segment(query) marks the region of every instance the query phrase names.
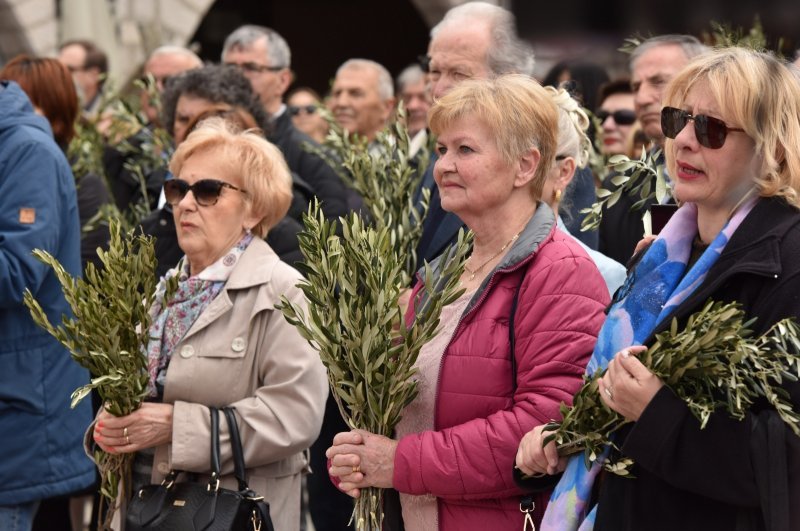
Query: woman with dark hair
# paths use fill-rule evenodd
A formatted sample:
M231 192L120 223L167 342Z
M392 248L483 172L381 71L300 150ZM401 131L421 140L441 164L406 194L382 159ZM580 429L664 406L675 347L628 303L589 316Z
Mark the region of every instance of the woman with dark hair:
M213 65L185 72L170 79L167 83L162 102L162 120L168 132L174 135L176 145L180 146L191 131L206 117L221 116L241 129L259 128L261 136L270 129L268 116L248 81L237 67ZM288 215L269 231L267 241L282 260L292 264L301 259L296 234L302 229L299 220L313 194L309 187L292 173L293 185L293 196ZM166 204L142 221L142 228L145 233L156 237L155 249L158 262L157 273L160 277L176 265L183 254L177 243L177 237L171 206ZM164 169L167 179L172 176Z
M44 116L50 123L56 142L65 152L75 134L75 124L80 112L77 93L71 76L67 68L54 58L36 58L25 55L19 55L7 63L0 72L0 79L12 80L18 83L34 105L36 112ZM110 202L110 195L103 179L93 173L84 175L75 175L77 190L80 223L82 227L97 214L101 206ZM101 264L96 252L98 247L104 248L108 247L109 235L107 226L99 225L81 236L81 261L84 269L90 261L98 268Z

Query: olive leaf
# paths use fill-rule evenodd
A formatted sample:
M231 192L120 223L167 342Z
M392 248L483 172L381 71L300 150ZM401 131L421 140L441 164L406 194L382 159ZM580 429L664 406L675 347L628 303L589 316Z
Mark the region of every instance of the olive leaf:
M667 180L663 165L660 161L661 157L660 150L655 150L648 153L643 147L640 159L631 159L624 155L612 155L608 161L608 168L617 174L609 179L615 189L598 188L597 193L598 200L590 207L580 211L585 215L581 225L582 232L596 229L601 223L604 210L614 206L622 196L638 197L637 201L632 205L631 210L641 210L653 201L661 203L673 192Z
M781 320L760 337L755 337L751 327L756 319L746 320L739 304L708 301L700 311L689 317L684 328L679 331L677 319L673 319L669 330L657 334L653 345L638 356L642 363L661 379L688 407L704 429L714 411L723 410L732 418L742 420L756 401L765 400L796 435L800 435L800 413L794 410L788 392L782 385L786 381L797 381L800 376L800 326L792 319ZM571 407L561 404L562 422L550 422L544 430L550 432L545 438L545 444L554 440L562 456L584 451L587 465L596 460L608 445L615 449L613 433L630 422L606 406L599 397L598 381L606 372L602 369L593 375L584 377L585 383L575 396ZM603 463L610 472L628 477L632 461L611 457Z
M406 125L406 111L401 103L396 111L396 119L386 128L378 133L374 142L370 145L365 138L343 130L327 109L321 108L320 112L329 124L329 132L322 147L305 144L306 149L318 155L332 167L347 185L355 190L362 198L371 222L376 229L390 227L392 244L402 250L405 285L410 284L417 264L416 248L422 232L422 223L428 211L430 193L427 188L419 190L421 179L429 163L431 142L412 159L409 153L409 138ZM419 197L414 196L418 189Z
M72 408L96 389L107 411L116 416L126 415L137 409L147 393L148 378L147 360L143 353L146 346L151 319L148 310L152 304L156 286L154 246L152 238L131 232L123 233L119 223L112 220L110 227L111 240L108 251L98 250L98 255L103 265L99 270L90 262L87 266L84 279L71 276L52 254L37 249L33 251L35 257L53 269L74 317L62 316L61 324L53 325L29 289L24 292L24 302L36 324L48 332L68 350L75 361L88 370L92 378L90 382L72 393ZM98 524L109 530L120 486L129 493L130 468L134 454L110 454L97 449L94 455L101 477L100 491L109 501L107 513L98 515Z

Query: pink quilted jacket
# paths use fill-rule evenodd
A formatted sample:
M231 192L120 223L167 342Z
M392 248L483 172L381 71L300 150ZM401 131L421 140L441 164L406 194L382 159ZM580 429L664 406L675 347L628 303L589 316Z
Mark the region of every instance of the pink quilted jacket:
M394 489L409 494L431 494L438 497L440 531L522 530L523 516L519 509L520 491L512 479L512 468L521 437L533 427L559 417L559 403L569 402L581 384L581 378L605 316L603 311L609 300L605 284L593 262L572 238L556 229L550 208L539 208L517 242L479 290L467 308L442 359L437 392L434 430L407 436L399 440L394 467ZM516 382L512 381L508 328L512 299L519 288L518 305L514 320L517 368ZM550 492L537 495L535 517L537 528ZM420 281L411 297L414 302L421 288ZM413 304L408 316L413 317Z

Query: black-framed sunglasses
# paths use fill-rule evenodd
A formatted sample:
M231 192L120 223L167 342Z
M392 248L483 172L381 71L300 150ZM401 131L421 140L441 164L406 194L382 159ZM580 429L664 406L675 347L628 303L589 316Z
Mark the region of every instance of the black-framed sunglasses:
M273 66L263 65L252 62L244 62L242 63L226 63L226 65L236 67L247 73L261 73L269 71L270 72L278 72L286 68L282 66Z
M223 181L214 179L201 179L190 185L189 183L181 179L176 178L165 181L163 187L166 200L170 205L176 205L191 191L197 204L201 206L212 206L217 203L224 187L247 194L245 190Z
M689 120L693 121L695 135L700 145L712 149L720 149L724 144L728 133L733 131L744 132L745 129L729 127L722 120L705 115L694 115L681 109L670 107L664 107L661 112L661 124L664 135L671 139L675 139L680 132L685 128Z
M612 112L602 109L595 111L595 115L601 123L604 123L607 118L611 116L617 125L632 125L636 120L636 115L633 110L623 109Z
M303 113L310 115L315 113L317 109L317 105L311 104L310 105L300 106L289 106L288 109L290 116L296 116Z

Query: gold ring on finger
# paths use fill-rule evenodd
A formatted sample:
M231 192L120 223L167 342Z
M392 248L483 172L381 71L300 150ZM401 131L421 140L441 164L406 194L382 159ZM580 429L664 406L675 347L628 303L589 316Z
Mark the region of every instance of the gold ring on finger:
M357 473L361 472L360 465L357 465L352 467L352 473Z

